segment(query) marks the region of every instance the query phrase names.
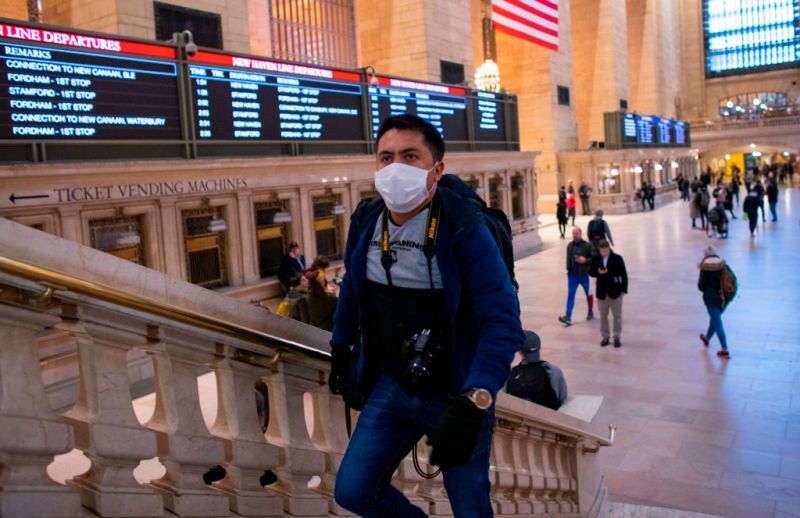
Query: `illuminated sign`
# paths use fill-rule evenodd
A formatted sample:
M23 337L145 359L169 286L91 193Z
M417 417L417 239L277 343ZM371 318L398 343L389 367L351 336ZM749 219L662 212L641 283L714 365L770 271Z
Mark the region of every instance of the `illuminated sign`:
M466 90L459 87L388 77L376 76L378 84L369 86L369 95L373 135L375 139L381 121L386 117L407 113L414 114L430 122L442 135L447 141L468 141L467 106Z
M704 0L703 7L705 38L706 74L710 76L753 72L759 70L800 66L800 0L739 1L723 0Z
M111 139L178 140L182 138L180 122L175 51L173 47L92 36L0 23L0 139Z
M507 140L505 119L505 103L508 102L506 95L490 92L478 91L471 100L472 104L472 114L474 137L475 141L503 141Z
M339 140L356 141L364 139L361 77L358 73L209 52L199 52L189 60L195 123L198 140Z
M648 147L686 147L690 145L689 130L689 124L682 121L648 115L641 115L633 113L617 112L609 112L604 114L605 131L605 147L610 149Z

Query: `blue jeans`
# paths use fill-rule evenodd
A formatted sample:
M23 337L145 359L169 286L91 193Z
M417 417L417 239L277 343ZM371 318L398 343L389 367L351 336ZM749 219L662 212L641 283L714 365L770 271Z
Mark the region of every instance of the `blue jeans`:
M566 307L566 314L567 318L570 318L574 307L576 291L579 285L582 286L587 297L589 297L590 283L589 274L568 274L568 293Z
M705 337L710 341L715 334L717 335L723 350L727 350L727 344L726 337L721 318L722 311L719 307L706 305L706 306L710 319L709 326Z
M769 206L771 214L772 220L773 221L777 221L777 212L776 210L777 206L777 202L769 202Z
M393 473L420 438L436 429L451 400L447 394L431 399L414 396L386 375L382 374L361 413L338 472L335 487L335 500L339 505L363 517L390 518L426 517L426 513L410 503L402 493L390 484ZM494 420L493 410L489 412L472 457L466 464L441 470L455 518L484 518L493 516L489 495L489 460Z

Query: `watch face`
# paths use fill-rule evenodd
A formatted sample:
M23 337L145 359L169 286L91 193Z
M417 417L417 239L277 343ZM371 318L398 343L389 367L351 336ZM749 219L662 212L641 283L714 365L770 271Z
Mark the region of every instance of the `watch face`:
M477 407L483 410L488 409L491 405L493 401L491 395L487 390L483 389L475 389L472 394L472 400Z

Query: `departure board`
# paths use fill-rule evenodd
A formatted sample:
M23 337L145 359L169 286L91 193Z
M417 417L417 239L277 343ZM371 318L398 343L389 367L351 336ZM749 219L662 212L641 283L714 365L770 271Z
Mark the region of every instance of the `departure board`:
M637 136L637 141L640 146L651 146L656 142L655 135L656 131L655 131L658 118L652 116L638 115L636 116Z
M0 139L38 140L43 139L98 139L181 140L177 69L174 46L137 42L0 22Z
M656 122L655 126L658 138L657 141L659 146L671 146L673 143L672 121L669 119L654 118Z
M681 121L671 121L673 136L673 143L678 146L684 146L688 145L688 128L687 124Z
M466 141L468 137L467 106L466 89L447 85L421 82L404 79L380 76L375 76L378 84L369 86L369 98L370 102L373 138L377 138L377 132L381 121L386 117L407 113L414 114L430 122L442 135L447 141Z
M336 140L357 141L364 140L361 75L355 72L280 62L213 52L199 52L189 60L195 123L198 140Z
M686 122L649 115L642 115L618 111L604 113L605 135L604 147L610 149L650 147L688 147L690 143L690 125Z
M507 141L505 118L505 105L508 101L507 96L497 93L491 92L477 91L472 99L472 110L474 139L477 141Z
M635 114L629 114L625 113L623 121L623 147L633 147L637 145L638 141L638 130L636 118Z

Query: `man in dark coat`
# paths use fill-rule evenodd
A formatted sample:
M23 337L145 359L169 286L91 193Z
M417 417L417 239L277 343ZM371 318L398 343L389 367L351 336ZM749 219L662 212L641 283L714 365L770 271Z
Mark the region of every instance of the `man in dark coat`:
M600 314L602 339L601 346L606 347L609 343L609 324L608 320L609 310L613 313L614 323L613 335L614 339L614 347L621 347L622 311L623 296L628 292L628 276L623 258L611 250L608 241L602 240L598 245L599 255L593 258L590 270L590 275L596 278L596 293Z
M282 256L278 274L278 279L284 287L287 293L289 291L293 278L298 278L303 275L306 269L306 264L305 257L300 252L300 248L297 242L292 241L289 245L286 254Z
M582 205L583 215L590 215L590 211L589 200L592 190L584 180L581 184L578 191L581 201Z

